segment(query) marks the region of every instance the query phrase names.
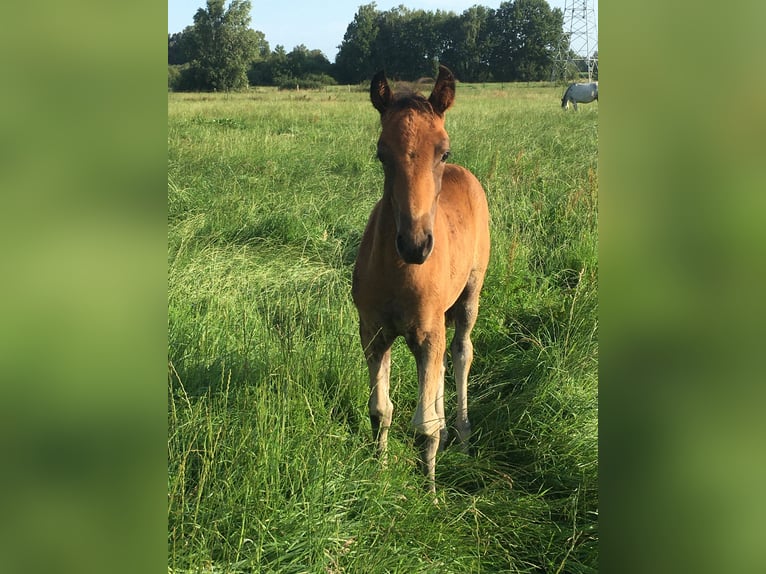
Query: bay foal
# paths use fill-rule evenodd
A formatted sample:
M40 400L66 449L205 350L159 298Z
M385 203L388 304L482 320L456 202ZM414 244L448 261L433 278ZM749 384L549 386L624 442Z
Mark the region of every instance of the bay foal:
M384 459L393 410L389 396L390 350L395 338L403 336L417 363L419 399L412 421L420 449L421 468L428 479L430 491L435 491L435 455L447 440L443 399L446 356L446 322L454 322L455 333L450 347L457 388L457 434L463 444L470 434L467 400L468 374L474 353L470 335L477 317L479 296L488 262L490 245L487 201L481 183L466 169L446 162L450 152L450 141L444 126L445 113L455 99L455 78L447 68L442 66L430 97L414 93L393 94L382 70L372 79L370 93L372 104L380 112L381 131L376 150L384 171L383 196L373 209L361 241L353 275L352 295L359 314L360 336L369 371L370 396L368 404L373 436L379 453Z

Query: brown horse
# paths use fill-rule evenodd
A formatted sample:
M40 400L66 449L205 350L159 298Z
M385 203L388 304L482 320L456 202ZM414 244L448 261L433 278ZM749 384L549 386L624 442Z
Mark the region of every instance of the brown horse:
M421 450L420 461L431 491L435 491L435 455L447 440L443 400L446 353L446 322L454 322L455 333L450 346L457 388L457 434L463 445L470 434L467 401L467 381L474 350L469 336L476 320L479 296L488 262L490 249L488 208L484 190L474 175L460 166L445 163L450 153L450 141L444 126L444 115L455 99L455 78L447 68L442 66L430 97L415 93L393 94L382 71L372 79L370 93L373 106L380 112L382 129L376 150L384 171L384 194L372 211L362 239L353 274L353 298L359 314L361 342L369 370L370 397L368 404L373 437L384 460L393 407L389 397L390 349L397 336L403 336L417 363L419 399L412 421Z

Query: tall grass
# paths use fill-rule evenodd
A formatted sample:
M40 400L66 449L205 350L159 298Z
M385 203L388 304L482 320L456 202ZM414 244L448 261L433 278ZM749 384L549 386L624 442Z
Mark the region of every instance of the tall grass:
M168 565L173 572L594 572L597 568L597 141L598 103L567 114L559 109L560 89L542 85L459 85L455 107L446 115L454 161L471 169L485 185L491 209L492 255L474 336L475 358L470 380L469 406L474 432L471 455L449 448L437 459L437 505L416 469L410 418L418 397L414 362L404 344L395 344L392 362L392 398L395 408L387 468L373 458L367 412L367 373L357 335L357 317L350 298L351 269L365 220L381 192L382 176L375 154L379 118L363 93L339 87L327 91L285 94L267 89L235 95L169 94L168 123L168 304L168 424ZM455 394L448 371L447 406L448 425Z

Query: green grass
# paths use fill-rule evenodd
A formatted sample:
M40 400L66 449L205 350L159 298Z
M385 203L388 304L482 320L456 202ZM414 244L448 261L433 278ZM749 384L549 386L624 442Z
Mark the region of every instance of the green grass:
M365 93L341 86L321 92L285 93L263 89L233 95L169 94L168 115L168 359L168 563L172 572L308 572L312 573L429 572L596 572L598 563L597 420L597 102L566 113L559 108L562 88L540 85L458 85L456 105L446 114L454 161L471 169L485 185L491 210L492 254L474 337L475 359L470 379L469 406L474 433L471 456L449 448L437 458L437 506L416 469L410 420L418 396L414 361L402 342L395 344L392 362L392 398L395 408L387 468L374 460L367 411L367 378L350 291L351 268L366 219L382 188L382 173L374 154L379 120ZM455 393L448 370L446 407L449 425Z

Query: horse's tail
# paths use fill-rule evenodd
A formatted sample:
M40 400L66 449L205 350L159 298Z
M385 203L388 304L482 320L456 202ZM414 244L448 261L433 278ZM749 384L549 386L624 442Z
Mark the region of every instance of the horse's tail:
M565 91L561 101L561 106L562 108L566 108L567 96L573 85L569 85Z

